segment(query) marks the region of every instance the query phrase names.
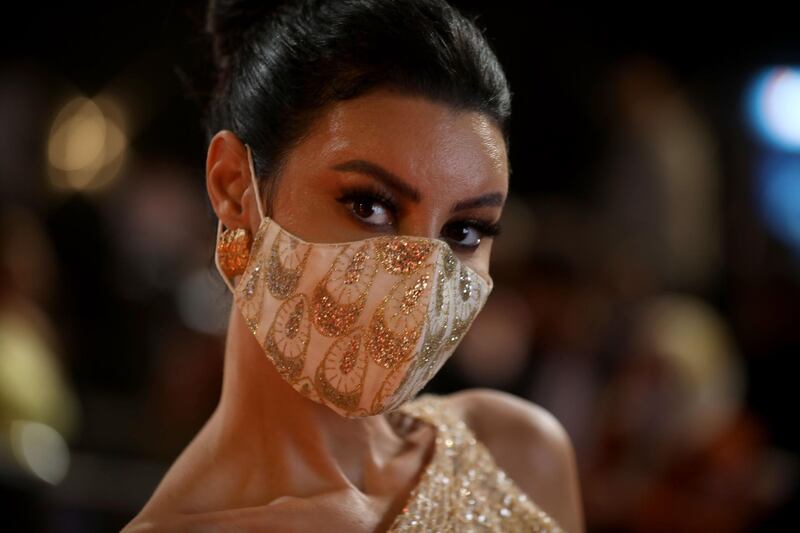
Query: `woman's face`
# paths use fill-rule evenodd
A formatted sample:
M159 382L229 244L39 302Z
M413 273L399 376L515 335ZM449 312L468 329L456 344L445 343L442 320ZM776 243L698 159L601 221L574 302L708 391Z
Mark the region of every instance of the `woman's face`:
M290 153L274 190L272 217L285 229L306 241L326 243L353 241L385 234L420 236L445 240L463 262L479 272L488 272L493 232L509 189L506 147L501 133L487 116L474 111L460 111L424 98L407 96L381 90L350 100L336 103L315 124L309 133ZM254 233L260 222L249 180L245 147L229 132L220 132L211 142L207 167L208 190L215 210L226 227L247 227Z

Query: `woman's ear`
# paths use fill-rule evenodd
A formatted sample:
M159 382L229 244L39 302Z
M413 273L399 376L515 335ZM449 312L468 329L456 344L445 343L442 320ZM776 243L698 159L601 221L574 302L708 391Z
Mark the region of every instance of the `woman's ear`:
M252 213L256 208L246 148L234 133L228 130L221 130L215 134L209 145L206 166L206 185L210 201L217 216L226 228L242 228L251 229L252 221L259 218Z

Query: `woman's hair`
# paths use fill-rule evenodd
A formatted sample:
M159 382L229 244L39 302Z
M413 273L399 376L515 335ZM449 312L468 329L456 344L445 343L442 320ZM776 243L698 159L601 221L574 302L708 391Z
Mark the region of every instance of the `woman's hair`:
M221 129L229 129L252 148L255 168L270 205L272 188L290 150L300 142L313 123L330 104L359 96L377 88L388 88L408 95L421 96L461 109L481 112L493 118L509 146L508 124L512 97L503 71L493 51L476 24L443 0L301 0L266 3L262 1L212 0L206 14L206 30L211 36L216 75L204 114L207 142Z

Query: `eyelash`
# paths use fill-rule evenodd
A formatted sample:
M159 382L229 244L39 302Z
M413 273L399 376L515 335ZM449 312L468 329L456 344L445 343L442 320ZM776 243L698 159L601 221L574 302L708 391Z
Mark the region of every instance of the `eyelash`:
M360 186L345 189L342 195L336 199L337 201L344 204L358 200L368 199L382 203L395 218L398 210L394 198L390 195L376 188L368 186ZM501 234L502 228L500 224L472 218L465 218L451 221L451 224L464 224L473 227L481 234L480 239L484 237L495 237ZM468 251L475 250L478 246L464 246L457 243L451 245Z

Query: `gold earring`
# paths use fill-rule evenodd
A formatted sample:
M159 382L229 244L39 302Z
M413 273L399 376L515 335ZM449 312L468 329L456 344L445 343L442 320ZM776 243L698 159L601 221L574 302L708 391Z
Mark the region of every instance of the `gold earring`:
M220 267L229 278L232 278L243 273L248 263L252 239L250 231L244 228L238 228L234 229L227 229L222 232L217 247Z

